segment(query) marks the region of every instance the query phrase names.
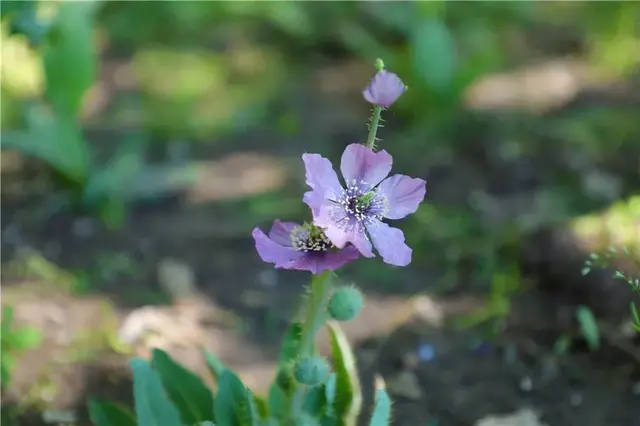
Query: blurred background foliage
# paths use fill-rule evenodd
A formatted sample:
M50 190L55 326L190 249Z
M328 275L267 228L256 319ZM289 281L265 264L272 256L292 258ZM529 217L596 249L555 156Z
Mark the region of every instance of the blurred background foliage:
M415 215L400 224L415 252L412 267L402 271L372 262L361 263L348 270L358 282L382 283L382 292L479 288L490 295L488 310L474 314L467 324L507 316L512 295L523 287L525 267L540 249L534 234L560 226L574 230L586 254L619 243L640 251L640 206L637 194L640 183L639 114L640 2L463 2L139 1L44 2L2 1L1 68L3 175L10 176L12 161L23 165L16 182L3 179L3 228L15 222L32 231L34 240L50 238L49 218L64 215L99 218L115 234L133 238L141 229L188 257L181 249L208 251L238 267L224 256L230 237L248 242L252 226L268 224L274 217L305 220L307 213L300 201L304 182L299 157L305 151L321 152L335 161L346 144L364 137L369 109L360 95L380 57L410 88L386 114L381 146L393 153L396 172L428 178L427 200ZM83 287L106 288L114 268L104 266L105 239L88 249L74 239L55 261L82 274ZM161 201L186 192L186 205L207 207L204 213L173 214ZM129 265L122 274L152 281L158 258L150 265ZM55 238L65 240L72 230L61 228ZM149 229L155 213L168 217ZM243 250L254 266L259 264L253 251ZM21 200L33 196L39 201L24 208ZM196 268L204 255L195 253L192 268ZM23 153L20 161L6 154ZM204 247L197 238L209 238Z

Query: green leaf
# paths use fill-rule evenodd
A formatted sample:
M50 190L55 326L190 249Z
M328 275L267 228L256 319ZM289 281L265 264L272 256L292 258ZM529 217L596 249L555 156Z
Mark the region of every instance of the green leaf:
M84 190L84 199L87 204L97 204L109 198L123 199L126 195L128 190L127 188L140 172L143 166L143 152L144 144L137 141L123 141L115 155L107 165L92 175L87 184Z
M2 308L2 330L9 330L12 324L14 315L13 307L9 305L4 305Z
M235 373L227 369L223 371L219 378L218 389L214 405L216 424L218 426L253 426L258 424L258 417L255 408L252 395Z
M331 346L331 352L336 379L334 407L336 415L340 420L342 426L352 426L356 424L357 418L361 408L362 398L359 379L354 356L350 345L342 330L337 322L332 320L327 322L330 336Z
M290 326L284 337L278 360L278 365L282 365L290 362L296 359L299 355L299 351L304 324L297 322L293 322Z
M278 372L282 369L287 367L298 357L303 329L303 324L299 322L293 322L290 326L284 337L278 360ZM269 413L276 418L283 418L286 414L287 407L289 398L291 397L291 393L286 392L278 386L277 382L274 381L270 388L268 395L268 401Z
M25 113L28 128L24 131L5 132L2 136L2 149L16 149L24 154L35 158L46 163L61 175L73 182L84 184L87 178L91 159L89 148L85 143L77 123L73 118L65 117L55 117L42 105L38 104L28 108Z
M13 342L15 346L15 350L21 351L38 346L41 340L42 335L37 329L31 328L26 327L21 329L14 334L14 338Z
M11 378L11 371L15 366L17 362L15 357L3 351L2 356L2 361L0 364L0 381L3 386L8 386Z
M413 52L412 57L415 74L422 80L426 86L438 93L446 94L452 87L456 70L456 50L455 41L451 32L441 19L431 16L426 16L417 23L412 35L412 42Z
M173 360L167 353L159 349L153 349L152 364L158 373L169 396L180 412L183 424L192 424L209 420L214 421L213 414L213 409L214 403L211 391L207 388L199 377Z
M226 368L222 362L216 357L205 349L201 348L202 353L205 359L208 369L215 380L219 382L219 377Z
M587 343L592 351L597 350L600 346L600 341L599 328L597 322L590 309L584 306L580 306L575 313L580 326L581 332Z
M631 310L634 321L634 328L638 331L640 331L640 316L637 309L635 305L635 303L631 302L630 305Z
M132 413L125 407L119 404L110 402L105 402L94 400L89 400L88 407L89 415L92 422L95 426L136 426L135 415Z
M43 51L43 60L46 83L46 94L58 114L70 117L75 117L79 110L85 93L94 80L96 72L97 56L93 41L92 23L96 4L94 1L60 3L58 12L52 24L49 40Z
M377 389L376 393L374 410L370 422L370 426L388 426L390 422L391 418L391 401L388 395L384 389Z
M174 406L169 399L166 394L159 376L152 368L150 364L145 360L140 358L134 358L130 361L130 365L133 372L133 384L135 408L138 426L182 426L178 410Z

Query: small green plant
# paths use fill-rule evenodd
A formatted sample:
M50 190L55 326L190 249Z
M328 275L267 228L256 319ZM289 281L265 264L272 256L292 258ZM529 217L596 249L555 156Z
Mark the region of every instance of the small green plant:
M92 26L100 0L80 2L60 2L56 7L55 13L49 22L42 22L37 13L38 1L9 2L3 5L2 18L10 21L11 34L25 35L41 54L45 81L45 99L30 101L24 108L22 128L2 133L2 148L18 150L24 154L40 160L50 166L58 180L67 190L66 204L81 213L97 213L106 225L117 227L123 222L128 203L133 199L155 194L183 179L192 180L193 175L178 177L173 169L151 170L143 164L143 139L125 140L106 165L99 165L95 154L83 134L80 117L84 99L96 78L98 54L95 46Z
M593 269L600 268L605 268L609 266L613 260L622 256L628 260L639 269L640 267L640 261L628 247L625 246L620 250L612 246L603 253L591 253L589 257L585 262L582 272L583 276L589 274ZM640 277L634 277L616 268L613 277L623 281L636 293L640 293ZM640 333L640 315L634 302L630 300L630 307L634 328Z
M16 364L19 356L26 351L39 345L42 337L40 332L33 328L27 327L15 328L13 310L11 306L6 305L2 307L1 337L0 335L1 345L0 351L1 357L1 364L0 371L2 388L9 385L12 371Z
M262 259L278 268L310 271L312 275L309 293L305 299L299 316L291 324L282 344L275 377L266 398L257 395L244 385L240 378L213 355L204 350L203 355L217 386L215 394L204 385L200 378L176 362L165 352L155 348L151 361L135 358L130 363L133 374L135 415L123 407L92 401L89 405L90 416L96 426L171 426L198 425L239 426L355 426L361 410L362 395L354 353L338 322L354 319L363 309L363 294L353 286L336 287L334 270L361 256L372 258L374 246L386 264L406 267L411 261L411 249L405 244L402 232L382 222L383 218L400 219L415 212L425 196L425 180L401 175L387 176L391 169L392 157L385 151L375 152L376 135L382 111L395 102L406 89L398 76L385 70L382 61L376 63L378 72L362 96L375 107L366 144L349 144L343 153L341 167L345 184L340 182L328 159L316 154L304 154L307 182L311 189L302 199L312 210L313 222L301 224L276 220L268 235L255 227L253 234L257 251ZM370 419L370 426L388 426L391 420L390 399L380 378L377 386L375 407ZM326 326L331 348L330 362L318 354L315 343L317 333Z

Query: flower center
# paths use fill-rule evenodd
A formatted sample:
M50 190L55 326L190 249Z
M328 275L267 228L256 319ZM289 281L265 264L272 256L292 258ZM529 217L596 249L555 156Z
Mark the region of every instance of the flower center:
M365 222L371 218L376 218L381 219L386 208L386 199L382 196L374 189L369 189L369 185L362 181L361 182L351 181L348 185L346 189L342 191L340 198L338 202L343 206L348 216L353 217L359 222Z
M292 246L296 251L309 252L325 252L334 247L334 246L321 229L312 224L308 224L304 224L294 228L290 235Z

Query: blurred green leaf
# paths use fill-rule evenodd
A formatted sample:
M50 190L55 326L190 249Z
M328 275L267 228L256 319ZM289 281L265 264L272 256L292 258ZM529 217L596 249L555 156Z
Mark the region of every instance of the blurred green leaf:
M217 381L222 373L226 368L221 360L220 360L208 351L203 348L201 350L207 364L207 367L211 374L213 378Z
M159 349L153 349L152 361L153 367L156 369L169 396L180 412L181 416L182 422L186 424L192 424L213 419L213 397L211 391L207 388L199 377L173 360L167 353Z
M52 24L49 41L43 50L43 61L46 83L46 94L59 115L71 118L76 116L82 103L84 94L93 82L96 74L97 56L93 41L92 21L97 1L85 1L83 2L61 2L56 16Z
M116 403L98 401L93 399L89 401L88 406L89 415L92 422L95 426L136 426L135 415L129 411L126 407Z
M15 350L22 351L31 348L36 347L40 342L42 338L42 334L38 330L33 328L25 327L13 333L13 337L12 342L14 346Z
M385 426L389 425L391 417L391 401L388 395L384 389L376 389L375 404L372 416L370 422L370 426Z
M217 426L253 426L258 424L258 418L251 392L233 372L229 370L225 370L220 376L218 386L218 390L215 401L215 419Z
M162 386L161 379L157 373L146 360L139 358L134 358L130 361L130 365L133 372L133 381L135 409L138 426L182 426L178 410L176 409L167 396Z
M411 44L413 51L413 62L414 72L427 87L439 93L445 93L450 90L456 73L456 48L453 34L442 20L434 17L424 17L417 22L411 37Z
M575 313L578 320L582 334L586 341L592 351L597 350L600 346L600 337L598 324L590 309L585 306L580 306Z
M344 426L351 426L356 424L357 418L361 408L362 398L360 384L354 356L351 347L338 322L332 320L327 322L327 326L329 331L331 344L331 352L336 379L335 398L333 402L334 411L336 415L341 421Z
M303 328L303 324L299 322L293 322L284 336L278 360L278 367L279 371L285 368L299 356L299 352ZM291 396L278 386L277 382L274 382L269 389L268 400L269 411L271 415L277 418L281 418L286 414L287 402Z
M11 20L9 34L24 34L28 39L31 46L35 46L39 45L46 35L49 29L49 27L40 21L37 16L36 1L18 1L4 2L2 5L2 15L5 16L5 9L9 9L9 13L15 12Z
M76 183L81 183L85 181L89 171L90 153L84 141L80 130L75 120L66 118L62 119L57 119L41 104L29 106L26 112L27 131L9 131L2 135L2 147L6 149L16 149L24 154L38 159L46 163L63 176Z

